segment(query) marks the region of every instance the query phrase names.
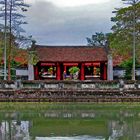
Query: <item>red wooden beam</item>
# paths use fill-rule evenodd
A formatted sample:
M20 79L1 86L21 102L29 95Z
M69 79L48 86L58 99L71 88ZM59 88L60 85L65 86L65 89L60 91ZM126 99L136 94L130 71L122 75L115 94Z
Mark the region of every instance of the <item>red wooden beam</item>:
M55 63L46 63L44 62L39 65L41 66L55 66Z
M78 63L63 63L64 66L78 66Z

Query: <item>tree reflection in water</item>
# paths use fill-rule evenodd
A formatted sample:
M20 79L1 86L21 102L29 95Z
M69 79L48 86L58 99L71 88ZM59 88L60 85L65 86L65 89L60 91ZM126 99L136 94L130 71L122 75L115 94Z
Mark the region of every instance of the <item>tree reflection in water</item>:
M21 121L20 123L16 121L12 120L14 121L8 122L10 121L3 121L1 122L0 131L0 140L30 140L29 131L29 121Z

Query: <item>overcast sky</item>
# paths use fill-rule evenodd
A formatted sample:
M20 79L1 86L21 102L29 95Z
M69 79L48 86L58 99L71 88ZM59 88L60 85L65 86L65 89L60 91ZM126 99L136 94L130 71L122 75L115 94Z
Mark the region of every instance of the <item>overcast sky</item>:
M111 31L110 29L112 25L110 18L113 16L112 11L113 11L115 7L120 7L121 5L121 0L25 0L26 3L30 3L32 5L31 6L26 14L27 15L26 20L28 21L28 25L25 26L26 31L28 35L32 35L33 37L37 42L37 44L48 45L85 45L87 44L86 37L89 37L96 32L102 32L106 33Z

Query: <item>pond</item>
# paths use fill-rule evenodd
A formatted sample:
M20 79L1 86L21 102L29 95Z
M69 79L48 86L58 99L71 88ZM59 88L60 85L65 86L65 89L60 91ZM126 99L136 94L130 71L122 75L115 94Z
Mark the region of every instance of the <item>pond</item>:
M106 103L102 104L86 103L0 103L0 140L140 140L140 104L136 103Z

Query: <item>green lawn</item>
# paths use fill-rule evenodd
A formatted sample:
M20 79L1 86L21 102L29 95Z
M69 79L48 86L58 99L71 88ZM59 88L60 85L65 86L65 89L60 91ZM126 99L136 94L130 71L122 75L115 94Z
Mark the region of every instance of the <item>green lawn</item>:
M33 110L37 111L44 110L94 110L92 109L97 110L116 110L116 111L121 109L130 110L128 109L140 110L140 103L43 103L30 103L32 102L26 103L22 103L12 102L14 103L8 102L10 103L6 102L4 103L0 103L0 111L29 111Z

